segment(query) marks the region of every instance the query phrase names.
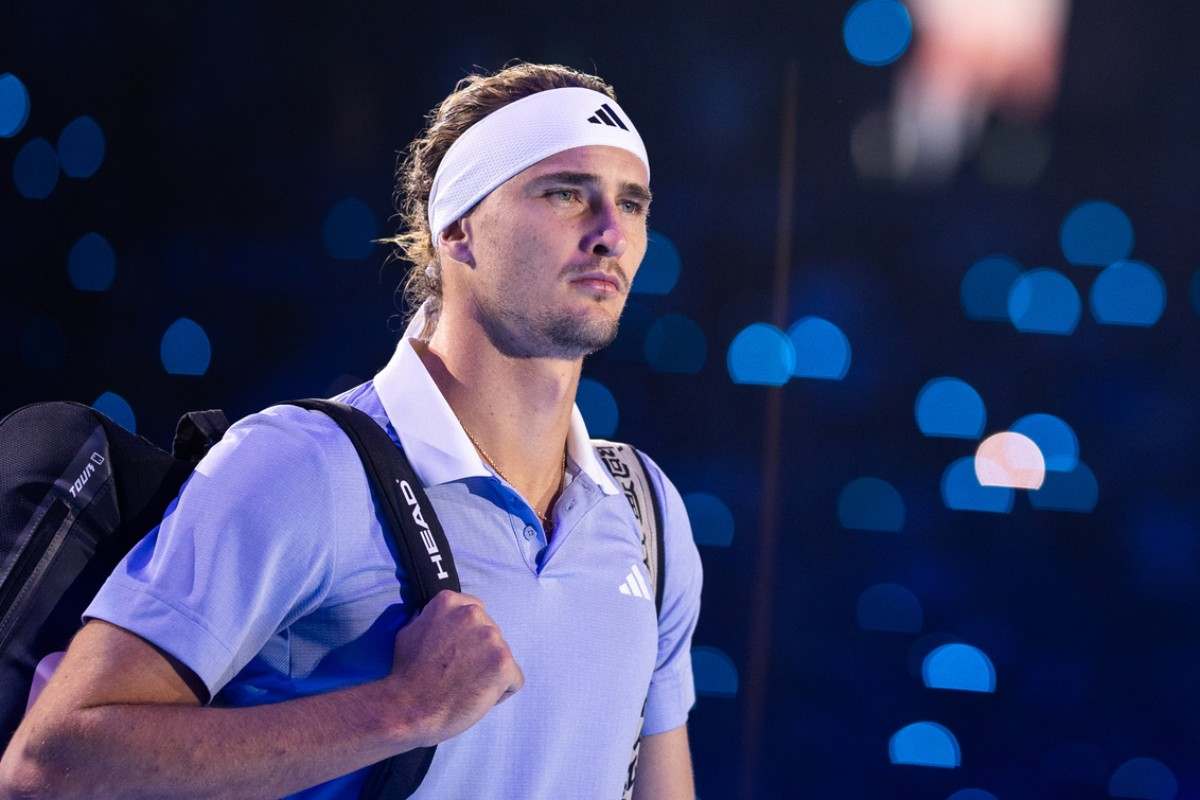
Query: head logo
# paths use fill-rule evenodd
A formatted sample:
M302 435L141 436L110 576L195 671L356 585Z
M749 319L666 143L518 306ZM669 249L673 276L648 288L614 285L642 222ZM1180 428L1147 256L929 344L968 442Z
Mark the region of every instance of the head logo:
M442 561L443 557L424 518L420 505L412 488L406 480L397 480L398 484L404 497L410 508L413 519L421 529L421 538L431 562L433 563L437 570L437 579L442 580L449 578L449 574L442 567Z

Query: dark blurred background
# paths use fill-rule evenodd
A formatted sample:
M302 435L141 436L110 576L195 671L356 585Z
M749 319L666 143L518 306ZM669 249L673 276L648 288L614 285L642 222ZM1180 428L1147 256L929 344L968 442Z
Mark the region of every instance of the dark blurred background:
M1194 3L1075 0L868 0L864 3L551 5L47 3L4 4L0 21L0 211L4 284L0 297L0 412L59 397L93 404L164 447L184 410L223 407L232 419L292 397L333 394L369 378L387 361L400 329L394 291L405 269L370 239L390 233L395 155L420 130L423 114L475 67L494 70L513 58L566 64L605 77L640 130L651 156L654 238L616 343L587 361L579 402L594 433L634 442L661 464L686 498L705 567L703 611L693 644L699 697L689 725L700 798L1200 798L1200 636L1196 418L1200 245L1196 183L1200 176L1200 15ZM968 468L981 440L1032 414L1054 415L1025 425L1048 468L1042 490L981 488ZM1037 434L1073 431L1081 465ZM962 403L962 384L924 386L944 376L974 387L987 418Z

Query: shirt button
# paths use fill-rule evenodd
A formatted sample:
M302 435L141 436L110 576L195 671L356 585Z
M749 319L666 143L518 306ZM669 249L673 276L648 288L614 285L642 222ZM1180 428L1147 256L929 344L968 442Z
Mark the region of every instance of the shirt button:
M536 531L534 527L527 525L524 529L523 533L525 540L532 540L536 535Z

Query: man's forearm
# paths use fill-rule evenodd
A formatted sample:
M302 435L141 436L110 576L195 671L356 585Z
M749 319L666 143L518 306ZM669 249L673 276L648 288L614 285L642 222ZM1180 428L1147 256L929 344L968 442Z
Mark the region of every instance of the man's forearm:
M412 723L396 726L398 699L388 682L379 681L325 694L254 707L212 708L178 705L111 705L80 709L63 718L19 729L0 764L0 796L9 791L64 798L83 797L136 798L278 797L324 782L417 746L417 733Z
M632 800L692 800L695 795L694 782L686 724L670 731L642 737L640 754Z

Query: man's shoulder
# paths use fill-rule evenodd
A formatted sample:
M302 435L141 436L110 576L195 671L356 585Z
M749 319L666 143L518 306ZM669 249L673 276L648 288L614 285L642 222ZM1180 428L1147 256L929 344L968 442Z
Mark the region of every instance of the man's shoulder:
M678 491L662 467L646 451L630 443L630 446L637 454L655 491L659 494L660 500L665 502L670 495L678 496Z
M252 433L264 440L270 440L278 444L291 444L296 447L316 447L324 449L341 443L345 438L336 422L326 414L286 403L278 403L243 417L232 425L226 435L243 438ZM371 382L367 382L327 399L351 406L368 414L382 427L386 428L388 420Z
M645 467L649 481L659 500L664 534L666 540L665 547L669 550L679 550L684 543L690 549L695 550L693 535L684 500L680 492L661 466L641 448L634 447Z
M280 402L236 420L196 468L199 473L239 474L284 471L298 479L302 473L314 475L337 473L343 462L357 460L357 453L336 422L325 414ZM384 428L387 424L387 417L369 381L329 399L348 404L365 412Z
M691 539L691 532L682 496L673 482L659 463L642 449L631 443L623 442L634 451L646 474L646 478L657 500L665 537L669 540L681 536ZM606 440L593 440L594 447ZM680 532L681 527L685 529L685 533Z

